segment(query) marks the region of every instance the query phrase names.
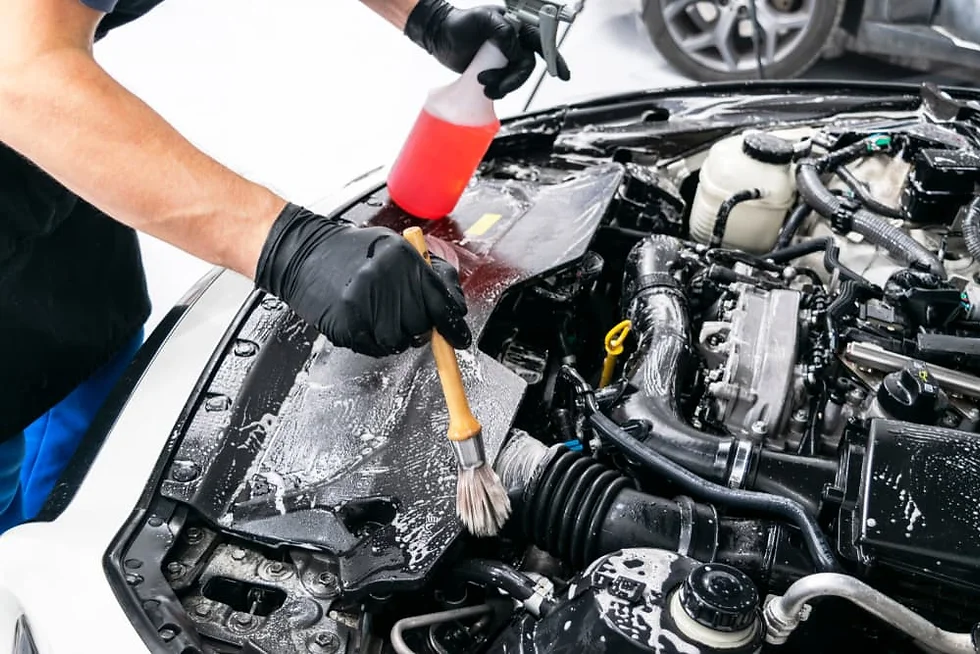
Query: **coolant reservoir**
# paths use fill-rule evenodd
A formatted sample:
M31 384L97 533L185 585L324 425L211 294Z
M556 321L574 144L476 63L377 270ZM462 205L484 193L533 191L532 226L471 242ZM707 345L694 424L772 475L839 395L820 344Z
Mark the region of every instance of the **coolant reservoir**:
M759 254L769 252L777 239L782 224L795 199L796 189L793 166L794 150L792 143L773 135L754 131L721 140L712 146L702 167L690 219L690 234L693 240L709 245L722 204L737 193L758 189L762 197L738 203L729 214L722 242L722 246Z

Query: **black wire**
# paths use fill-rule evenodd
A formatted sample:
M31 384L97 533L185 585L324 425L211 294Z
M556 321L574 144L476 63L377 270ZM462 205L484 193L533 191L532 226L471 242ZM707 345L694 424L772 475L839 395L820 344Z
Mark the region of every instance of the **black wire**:
M799 502L789 498L761 492L732 489L706 480L670 460L634 438L615 422L600 412L591 388L573 367L562 366L561 373L578 391L585 404L583 408L592 427L600 438L615 445L619 450L651 471L672 481L689 493L706 501L744 510L780 517L792 523L799 528L806 546L818 569L823 572L840 572L841 568L830 544L815 520Z
M891 218L905 220L906 216L902 210L885 204L881 202L872 196L868 188L854 174L854 173L844 166L839 166L834 172L851 190L857 199L862 203L870 210L881 215Z
M824 266L828 272L838 271L842 278L863 286L871 286L862 276L843 265L838 258L839 250L833 237L827 237L813 239L773 251L763 256L775 263L788 263L793 260L817 252L824 251Z
M731 214L735 207L744 202L761 198L763 195L759 189L755 188L738 191L722 202L717 213L716 220L713 227L710 245L713 248L717 248L722 245L727 227L727 223Z
M792 212L782 228L777 239L774 250L779 250L788 247L796 233L813 210L805 202L801 202Z

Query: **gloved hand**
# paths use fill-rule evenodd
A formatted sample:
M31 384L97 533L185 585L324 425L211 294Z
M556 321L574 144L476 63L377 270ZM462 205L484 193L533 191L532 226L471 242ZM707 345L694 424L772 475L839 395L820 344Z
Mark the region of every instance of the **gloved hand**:
M505 17L505 11L502 7L488 6L464 10L455 8L444 0L420 0L407 19L405 34L414 42L422 47L445 66L460 74L468 67L477 52L487 40L493 41L510 62L505 68L483 71L477 79L485 88L485 94L495 101L514 91L526 82L534 70L536 53L541 54L540 31L535 27L521 23L519 27ZM558 68L560 79L567 81L571 75L563 58L559 55Z
M433 256L431 268L403 237L385 228L359 228L345 221L323 217L289 203L273 224L262 250L256 270L256 285L286 302L298 315L317 328L335 345L376 357L399 353L420 342L433 327L457 349L466 349L471 343L471 333L463 318L467 311L456 270L443 260Z

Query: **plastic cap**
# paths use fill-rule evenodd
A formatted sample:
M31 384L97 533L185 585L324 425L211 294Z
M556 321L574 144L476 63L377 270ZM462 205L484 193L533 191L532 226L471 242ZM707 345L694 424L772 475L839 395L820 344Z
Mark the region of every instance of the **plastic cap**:
M881 408L893 418L920 423L933 423L943 414L948 404L945 394L939 389L927 367L921 362L915 361L900 371L887 375L878 388L877 399Z
M687 615L700 624L714 630L728 632L741 631L751 626L756 621L759 602L758 592L752 581L742 572L730 566L712 563L699 566L690 572L683 585L680 597L681 605Z
M762 132L747 132L743 139L743 152L750 157L760 162L778 165L785 165L792 162L795 154L794 147L792 143L774 135Z

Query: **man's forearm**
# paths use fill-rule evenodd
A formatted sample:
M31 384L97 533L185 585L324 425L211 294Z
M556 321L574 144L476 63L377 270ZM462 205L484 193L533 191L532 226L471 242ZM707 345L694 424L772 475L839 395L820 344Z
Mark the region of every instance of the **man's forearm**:
M362 3L384 18L390 23L401 31L405 31L404 30L408 17L420 0L361 0Z
M106 74L87 52L73 47L52 50L0 74L0 140L27 157L80 196L117 220L170 243L194 255L252 277L268 229L285 202L270 191L235 174L195 148L154 111Z

